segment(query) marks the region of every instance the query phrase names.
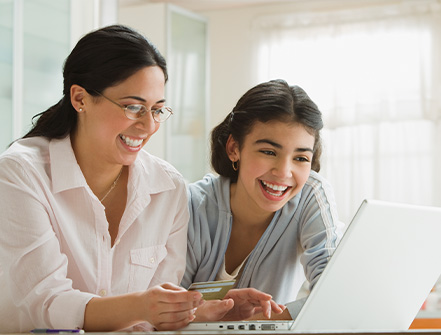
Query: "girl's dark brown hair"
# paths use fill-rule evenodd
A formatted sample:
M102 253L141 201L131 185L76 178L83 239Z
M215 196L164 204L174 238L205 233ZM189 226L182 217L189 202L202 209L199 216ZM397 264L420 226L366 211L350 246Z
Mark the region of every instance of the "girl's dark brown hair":
M320 168L320 158L322 150L320 131L323 127L323 123L321 113L316 104L312 101L304 90L298 86L290 86L283 80L278 79L260 84L252 88L241 97L232 111L221 123L212 130L211 135L211 163L212 167L219 175L228 177L235 183L238 177L238 172L233 169L229 158L226 152L226 144L230 133L241 148L246 135L250 133L255 122L262 122L264 123L275 120L290 123L297 123L303 125L308 132L315 137L314 151L312 163L312 170L319 172Z

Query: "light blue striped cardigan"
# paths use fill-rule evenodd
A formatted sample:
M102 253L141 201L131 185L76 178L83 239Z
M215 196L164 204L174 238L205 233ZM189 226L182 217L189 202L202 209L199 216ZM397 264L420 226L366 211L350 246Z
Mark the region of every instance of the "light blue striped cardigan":
M343 231L343 224L339 222L332 188L326 180L312 170L310 176L301 192L289 201L283 208L276 212L272 221L250 255L244 266L241 277L236 284L238 288L252 287L270 294L277 303L286 304L292 317L296 317L305 299L296 300L299 290L306 279L309 283L309 289L312 289L320 276L341 238ZM188 246L186 271L181 285L186 288L193 282L214 280L222 263L228 244L232 222L232 214L230 208L230 179L207 174L204 178L188 186L190 217L188 236Z

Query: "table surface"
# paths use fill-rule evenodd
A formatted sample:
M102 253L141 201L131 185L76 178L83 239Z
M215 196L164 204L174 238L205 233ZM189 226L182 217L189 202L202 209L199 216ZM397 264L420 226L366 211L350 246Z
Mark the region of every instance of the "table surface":
M130 332L124 333L120 332L104 333L89 333L96 335L131 335L144 334L167 335L197 335L236 334L265 334L290 335L294 334L301 335L350 335L348 334L355 335L410 335L441 334L441 329L411 329L407 331L357 331L353 330L349 331L317 332L309 332L289 331L285 330L281 331L250 331L240 330L230 331L226 330L220 331L170 331L164 332L160 331L150 332Z

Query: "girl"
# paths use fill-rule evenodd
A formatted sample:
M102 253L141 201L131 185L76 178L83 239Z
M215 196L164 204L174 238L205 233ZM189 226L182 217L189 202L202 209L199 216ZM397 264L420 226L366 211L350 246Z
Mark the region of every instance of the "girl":
M309 289L313 288L337 245L342 234L343 225L338 220L334 198L330 185L319 175L321 147L320 130L323 126L320 112L315 104L299 86L290 86L282 80L274 80L256 86L245 93L225 120L213 129L211 137L211 161L213 169L220 175L207 174L201 181L189 185L190 219L188 237L187 266L182 285L187 288L191 283L200 281L236 279L236 288L252 287L272 295L274 301L288 305L284 312L274 317L280 319L290 319L296 316L304 301L296 299L300 288L305 279L309 282ZM202 305L197 314L208 308L221 309L213 303Z

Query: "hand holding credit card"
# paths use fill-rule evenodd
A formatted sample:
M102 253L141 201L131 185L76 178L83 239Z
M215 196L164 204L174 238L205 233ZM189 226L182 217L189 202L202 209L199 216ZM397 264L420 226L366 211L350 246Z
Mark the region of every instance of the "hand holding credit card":
M204 300L208 300L223 299L226 294L235 284L235 280L225 280L221 281L215 281L199 282L191 284L188 290L190 291L194 290L202 293Z

